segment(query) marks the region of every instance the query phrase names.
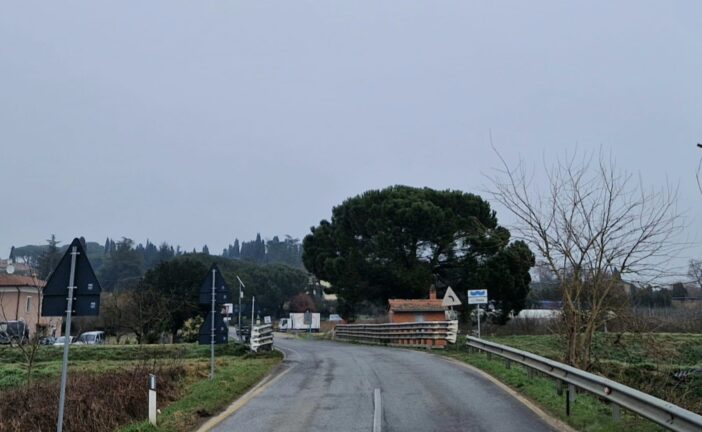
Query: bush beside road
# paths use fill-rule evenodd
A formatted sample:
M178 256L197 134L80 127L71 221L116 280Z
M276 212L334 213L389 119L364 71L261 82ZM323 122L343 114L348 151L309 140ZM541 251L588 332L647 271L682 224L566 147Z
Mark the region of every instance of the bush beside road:
M65 418L68 431L111 431L121 427L131 431L149 430L188 431L199 422L226 406L265 376L281 359L280 353L250 354L245 347L233 344L216 347L217 361L216 380L209 380L209 347L192 344L121 346L83 346L71 347ZM0 432L31 430L50 430L55 428L62 349L53 347L41 347L38 362L34 365L32 385L26 386L26 369L14 349L2 347L0 351ZM149 373L157 374L159 407L163 413L159 418L160 425L156 429L144 422L127 427L123 425L146 420L147 377Z

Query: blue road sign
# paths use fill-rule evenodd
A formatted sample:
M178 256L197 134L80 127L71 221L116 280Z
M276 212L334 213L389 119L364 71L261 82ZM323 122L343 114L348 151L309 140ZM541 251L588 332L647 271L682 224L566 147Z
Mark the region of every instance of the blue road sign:
M481 290L468 290L468 304L484 304L488 303L488 291L485 289Z

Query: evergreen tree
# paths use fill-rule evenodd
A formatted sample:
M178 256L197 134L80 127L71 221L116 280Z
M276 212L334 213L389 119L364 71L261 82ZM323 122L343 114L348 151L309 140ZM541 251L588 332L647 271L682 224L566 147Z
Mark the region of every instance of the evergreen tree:
M231 256L232 258L239 259L240 257L240 246L238 238L235 238L235 241L233 246L233 250Z
M209 249L207 245L204 245L202 249L202 253L206 255L209 255Z
M50 239L47 240L48 245L39 258L38 269L39 278L46 280L58 264L61 258L61 253L58 246L61 241L57 241L55 236L53 233Z

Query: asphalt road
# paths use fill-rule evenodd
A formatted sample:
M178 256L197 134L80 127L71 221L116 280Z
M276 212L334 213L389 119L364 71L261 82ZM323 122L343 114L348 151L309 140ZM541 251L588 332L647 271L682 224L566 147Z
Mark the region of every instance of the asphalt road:
M519 401L478 374L436 356L411 350L294 339L277 338L274 345L286 352L285 368L290 368L281 377L252 400L217 426L213 431L280 431L373 432L374 416L374 390L380 388L382 423L382 431L432 431L509 432L551 431L550 427Z

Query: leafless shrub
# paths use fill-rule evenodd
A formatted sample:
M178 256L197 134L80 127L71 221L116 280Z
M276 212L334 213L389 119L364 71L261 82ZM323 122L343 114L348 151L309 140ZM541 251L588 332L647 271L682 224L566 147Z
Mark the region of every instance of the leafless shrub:
M75 374L70 375L67 387L64 420L64 430L68 432L82 432L111 431L121 425L147 418L147 381L149 373L156 373L158 380L158 399L164 402L175 400L179 392L179 381L186 371L183 366L165 366L154 369L144 364L129 370L120 370L100 374L94 373ZM45 381L30 386L1 393L0 401L0 432L43 431L54 430L56 426L59 386L57 381Z

